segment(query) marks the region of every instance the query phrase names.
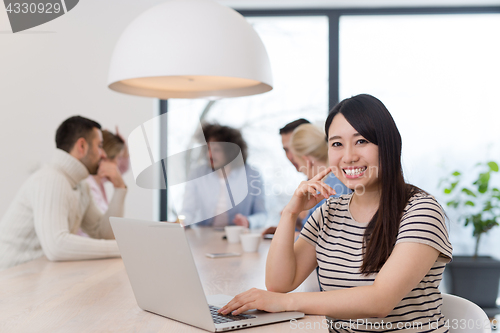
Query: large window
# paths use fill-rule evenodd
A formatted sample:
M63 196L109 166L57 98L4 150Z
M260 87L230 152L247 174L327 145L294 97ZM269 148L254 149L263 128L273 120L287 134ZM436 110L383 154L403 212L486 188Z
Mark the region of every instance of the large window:
M500 101L497 97L500 91L500 43L496 42L500 33L500 14L471 14L467 15L412 15L342 16L340 20L339 67L340 74L339 87L341 99L361 93L369 93L381 99L393 115L403 138L403 164L407 180L436 196L443 206L449 200L438 185L441 178L455 170L467 171L472 169L475 164L492 159L498 161L500 157ZM456 217L450 210L450 235L455 254L471 254L473 247L472 228L465 228L455 223ZM500 236L500 230L496 230L483 238L480 251L494 255L500 254L500 245L497 240Z
M274 88L271 92L254 96L226 99L210 102L206 100L169 100L168 105L168 150L170 155L186 150L199 143L192 138L201 121L218 123L240 129L249 148L248 163L260 171L264 181L268 214L267 224L277 224L280 212L290 198L299 182L304 179L287 160L282 149L279 129L289 122L301 117L305 117L312 122L324 121L328 111L328 19L324 16L302 16L298 17L249 17L248 19L263 40L270 58L274 81ZM183 196L183 186L178 186L169 193L169 214L181 211ZM184 172L188 169L169 165L168 169L169 175L173 177L173 173Z
M500 42L500 7L473 7L467 8L411 8L263 11L243 11L262 38L270 55L276 87L272 92L257 96L216 101L204 116L206 120L214 121L241 128L250 146L250 162L263 171L269 197L268 204L270 211L269 225L277 222L278 213L301 178L285 158L281 148L277 130L287 122L300 117L315 121L324 121L328 109L341 99L360 93L370 93L382 100L393 115L403 137L403 159L405 175L408 181L432 193L444 206L447 199L438 185L443 176L455 169L467 170L478 162L490 159L500 161L500 101L496 97L500 91ZM169 150L186 149L196 124L207 105L207 101L187 101L177 100L167 103L170 115ZM450 212L450 232L455 254L471 253L473 247L472 230L454 223L456 217ZM480 253L500 257L500 245L496 240L500 235L499 228L484 238ZM169 204L172 208L180 195L170 193Z

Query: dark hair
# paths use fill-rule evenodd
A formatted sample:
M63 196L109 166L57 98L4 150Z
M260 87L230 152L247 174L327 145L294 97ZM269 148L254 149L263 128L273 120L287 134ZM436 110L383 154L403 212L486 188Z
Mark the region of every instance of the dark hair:
M203 133L206 142L213 140L217 142L226 142L233 143L239 146L241 150L242 156L244 163L246 163L247 155L247 145L243 138L240 130L234 128L213 123L204 123L202 126ZM231 160L235 157L229 156L234 154L235 151L226 146L223 146L227 158Z
M282 128L279 130L279 134L281 135L286 134L293 132L296 128L303 124L307 124L311 123L307 120L303 118L301 118L287 124Z
M396 241L403 211L411 197L422 190L405 182L402 169L401 160L402 140L394 120L385 106L381 101L371 95L361 94L342 101L331 110L325 124L325 131L327 136L333 119L338 113L342 114L350 125L368 141L378 146L379 162L379 176L381 187L381 193L379 207L366 229L364 237L364 245L365 251L360 272L367 275L380 270L392 252Z
M74 116L67 119L57 128L55 140L56 142L56 147L65 151L69 153L72 149L77 140L83 136L88 143L92 137L93 132L93 128L101 129L101 125L95 121L79 116Z

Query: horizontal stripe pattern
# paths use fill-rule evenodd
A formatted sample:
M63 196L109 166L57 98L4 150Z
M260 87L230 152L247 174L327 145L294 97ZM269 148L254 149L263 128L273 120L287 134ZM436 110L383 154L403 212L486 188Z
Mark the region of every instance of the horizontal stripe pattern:
M438 259L428 273L416 287L407 295L400 302L384 320L384 325L377 325L383 320L378 318L364 319L365 325L348 325L350 321L333 319L330 332L391 332L402 331L398 325L416 326L418 322L423 325L415 329L407 329L403 331L428 332L449 332L444 325L444 318L441 313L442 299L441 294L438 289L446 263L450 261L452 256L452 248L445 223L443 210L435 198L424 193L419 193L411 198L404 210L396 243L410 242L425 244L437 249L440 253ZM318 278L322 287L325 291L369 285L373 284L377 274L361 275L360 270L365 249L363 239L367 224L357 222L350 216L349 205L352 193L338 198L330 198L318 209L311 216L302 230L300 238L315 246L318 266Z

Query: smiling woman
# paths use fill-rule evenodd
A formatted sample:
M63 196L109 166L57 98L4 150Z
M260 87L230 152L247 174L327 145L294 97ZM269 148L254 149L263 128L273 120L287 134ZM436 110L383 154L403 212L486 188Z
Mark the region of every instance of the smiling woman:
M350 212L355 220L364 223L375 221L369 224L369 231L365 235L365 242L367 249L362 268L362 272L366 273L380 269L390 254L398 232L398 223L404 209L411 197L422 190L405 183L401 164L401 154L402 144L401 137L394 121L387 109L379 100L369 95L360 95L343 101L330 112L325 125L325 130L328 134L330 146L329 155L330 165L335 166L337 177L355 191L350 204Z
M284 211L271 245L266 266L266 284L268 291L253 289L239 295L221 309L222 313L237 314L253 308L274 312L285 311L301 311L307 313L330 316L328 328L335 332L359 332L393 330L428 332L448 332L441 310L442 298L438 288L446 262L451 261L451 249L442 208L433 197L422 190L404 182L401 164L401 137L394 121L382 102L370 95L358 95L340 102L330 113L324 126L328 137L330 167L310 180L301 183ZM319 265L318 275L323 293L287 293L295 289ZM328 197L335 192L321 180L331 171L345 184L354 189L353 193L336 198ZM299 212L312 207L324 198L328 198L324 204L312 214L304 227L298 240L294 242L294 222Z
M373 188L373 190L378 191L378 171L379 167L378 152L378 146L364 139L358 131L354 129L341 113L332 121L330 121L329 140L330 145L329 152L329 159L330 165L335 167L335 175L345 183L349 188L354 189L360 187L364 190Z

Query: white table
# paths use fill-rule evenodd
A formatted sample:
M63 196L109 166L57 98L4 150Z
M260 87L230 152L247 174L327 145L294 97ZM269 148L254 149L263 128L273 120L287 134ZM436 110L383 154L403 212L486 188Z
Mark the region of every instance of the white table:
M137 305L121 259L94 260L66 262L50 262L44 257L0 272L0 332L48 332L52 333L87 332L206 332L199 329L141 310ZM205 252L242 252L240 244L230 244L222 240L223 233L204 228L187 230L187 234L206 295L219 294L235 295L252 287L265 288L264 281L265 263L270 241L265 239L261 244L258 253L243 253L241 257L213 259L205 257ZM285 322L246 329L240 332L297 332L289 322ZM307 316L299 321L311 327L319 328L324 316ZM308 332L327 332L326 329L307 329Z

